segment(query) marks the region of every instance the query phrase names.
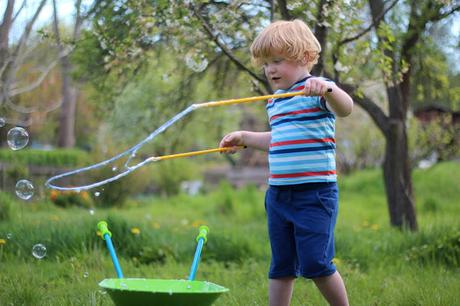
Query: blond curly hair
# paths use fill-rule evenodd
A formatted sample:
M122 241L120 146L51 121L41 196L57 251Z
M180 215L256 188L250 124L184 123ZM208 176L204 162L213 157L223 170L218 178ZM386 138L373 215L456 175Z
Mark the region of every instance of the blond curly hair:
M260 68L266 59L274 55L281 55L290 60L297 61L307 66L309 72L318 61L321 47L318 41L308 26L302 20L295 20L291 21L277 21L272 23L263 30L255 39L250 48L253 63Z

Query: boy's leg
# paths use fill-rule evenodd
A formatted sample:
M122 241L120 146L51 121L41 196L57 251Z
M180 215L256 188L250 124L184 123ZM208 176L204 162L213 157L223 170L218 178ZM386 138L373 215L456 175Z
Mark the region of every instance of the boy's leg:
M289 306L291 300L295 277L284 277L286 278L270 279L269 282L269 306Z
M330 305L335 306L347 306L349 305L345 286L343 280L338 271L329 276L314 278L313 280L320 291Z

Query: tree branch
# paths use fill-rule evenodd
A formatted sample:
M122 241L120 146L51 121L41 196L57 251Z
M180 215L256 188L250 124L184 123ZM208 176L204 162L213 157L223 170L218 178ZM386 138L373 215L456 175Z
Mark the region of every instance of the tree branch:
M368 27L361 32L351 37L342 40L337 44L340 46L345 44L356 40L363 36L367 33L373 28L377 28L379 26L378 25L385 16L387 12L391 10L398 2L400 0L396 0L391 3L389 7L382 12Z
M284 20L291 20L292 18L292 16L287 8L287 1L285 0L277 0L278 4L283 21Z
M267 90L271 93L271 90L266 80L262 78L255 73L239 60L225 45L220 42L218 35L214 35L212 28L199 12L197 11L196 7L192 6L194 14L199 20L203 28L208 35L224 53L239 69L244 71L248 73L251 77L262 83Z
M374 122L382 132L385 136L389 130L388 117L376 103L369 97L363 94L357 94L357 87L353 85L349 84L341 83L343 84L338 84L341 88L349 94L357 104L367 112Z

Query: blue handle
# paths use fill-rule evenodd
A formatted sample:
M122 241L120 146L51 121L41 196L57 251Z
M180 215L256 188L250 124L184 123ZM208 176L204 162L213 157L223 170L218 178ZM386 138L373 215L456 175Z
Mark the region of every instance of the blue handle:
M110 255L112 259L113 264L115 268L118 278L123 278L123 274L116 255L115 250L114 248L109 234L104 234L104 239L106 242L107 247L109 251Z
M195 253L194 258L191 269L189 277L189 280L193 281L195 277L198 266L203 245L204 245L204 238L199 238L197 247Z

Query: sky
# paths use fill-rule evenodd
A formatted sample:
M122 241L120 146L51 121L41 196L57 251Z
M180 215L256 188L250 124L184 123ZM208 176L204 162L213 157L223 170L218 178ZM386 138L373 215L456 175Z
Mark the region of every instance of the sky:
M14 24L11 33L11 39L14 40L19 38L22 33L27 22L35 12L41 0L25 0L26 4ZM35 29L40 28L52 22L53 14L52 0L48 0L41 12L35 24ZM74 6L75 0L56 0L58 8L59 16L65 20L71 21L74 11ZM7 0L0 0L0 18L3 19L3 14L7 4ZM17 12L24 0L16 0L14 11ZM93 1L87 0L83 0L83 4L91 3Z

